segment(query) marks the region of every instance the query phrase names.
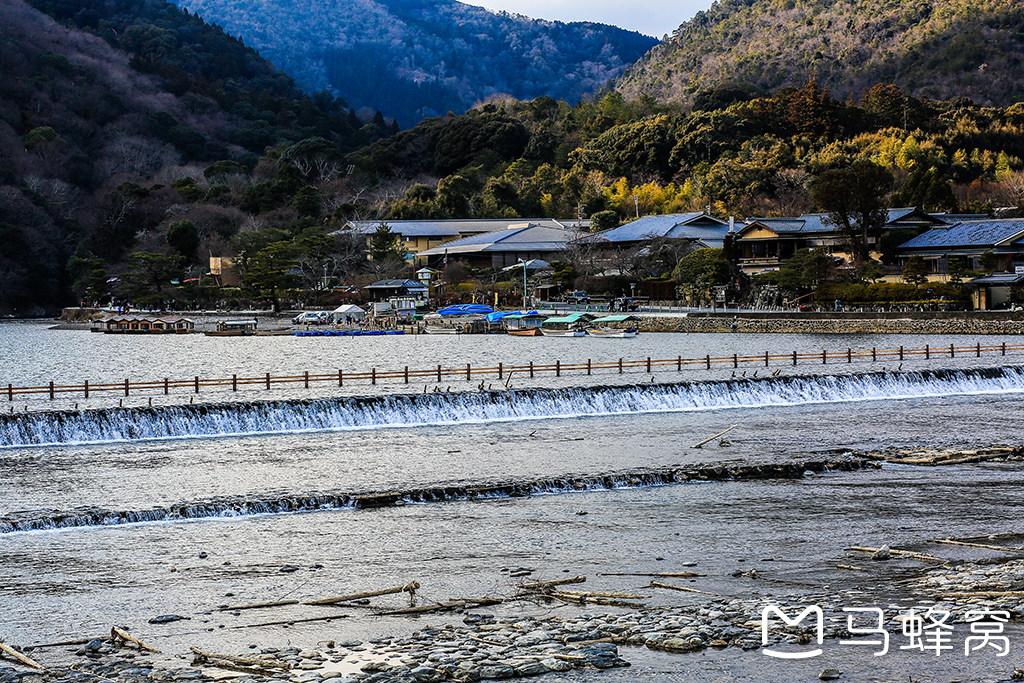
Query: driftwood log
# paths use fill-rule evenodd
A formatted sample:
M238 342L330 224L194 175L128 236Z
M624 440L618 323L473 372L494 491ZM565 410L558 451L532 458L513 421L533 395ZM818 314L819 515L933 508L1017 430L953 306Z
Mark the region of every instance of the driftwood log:
M255 628L260 627L282 625L289 625L297 623L305 623L323 621L330 621L334 619L338 619L347 618L349 615L341 613L328 616L298 619L289 619L265 622L253 624L244 625L229 627L235 629Z
M504 601L499 598L486 598L457 600L403 609L380 612L381 615L398 615L417 614L455 609L479 607L499 604Z
M931 539L927 542L951 545L971 547L994 550L1004 552L1020 553L1024 552L1024 548L1016 547L1018 548L998 546L973 542L968 542L949 539Z
M305 602L306 605L329 605L372 597L391 594L406 592L410 593L410 597L414 595L416 590L421 587L418 581L414 581L406 585L372 591L368 591Z
M555 586L580 583L584 583L586 580L586 576L578 576L569 578L549 581L519 584L519 588L525 590L543 590Z
M159 653L159 650L144 643L116 626L112 626L111 631L111 640L115 643L119 640L135 644L139 649Z
M929 561L941 563L945 563L947 561L926 554L909 551L890 549L890 553L894 555L901 555L925 561ZM881 548L875 548L856 546L852 546L849 550L858 552L873 553L878 552Z
M731 431L740 425L736 424L698 443L691 446L691 449L699 449L704 445L715 439L720 437Z
M286 600L282 601L268 602L234 606L228 606L220 608L220 611L239 611L246 610L267 608L283 606L299 604L299 600Z
M694 572L684 571L678 572L657 572L651 573L629 572L613 572L597 573L601 576L626 576L649 577L676 578L705 577L707 575Z
M43 670L46 668L6 644L0 642L0 651L8 655L12 658L25 665L36 669Z
M679 591L710 595L719 595L715 593L676 585L662 583L655 581L651 581L650 586Z

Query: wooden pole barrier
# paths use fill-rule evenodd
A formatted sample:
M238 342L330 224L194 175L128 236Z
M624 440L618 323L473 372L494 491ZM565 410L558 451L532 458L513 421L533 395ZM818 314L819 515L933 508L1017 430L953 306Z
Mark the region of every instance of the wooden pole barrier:
M827 364L827 351L823 349L822 354L822 363L823 365Z
M733 354L733 365L734 369L739 367L738 366L738 359L737 354Z
M646 371L649 375L651 371L651 358L652 357L648 356L646 362Z
M530 379L534 378L534 365L533 361L530 361L529 363Z
M876 347L872 347L872 361L875 362L877 361L876 351Z
M405 365L404 370L404 381L407 385L409 382L409 367Z
M899 348L899 360L902 361L904 360L904 347L901 345Z
M976 357L980 357L981 355L981 351L980 342L976 344Z
M197 395L199 393L200 381L198 376L194 376L194 391Z
M619 374L623 374L623 360L621 357L618 361L618 372Z
M169 382L168 378L164 378L164 394L167 395L169 394Z
M269 372L265 374L265 384L266 390L270 390L271 386L271 379L270 374Z
M677 372L681 372L682 368L682 359L680 354L677 358Z
M591 359L588 358L587 363L587 376L591 375Z
M467 381L471 381L471 364L467 362L466 371L466 379Z
M708 354L705 359L706 363L706 369L710 370L711 368L711 362L710 355Z
M89 384L88 380L84 380L84 398L88 399L89 397ZM9 388L10 390L10 386L9 384Z
M376 384L376 368L372 368L371 371L371 384L374 385ZM308 379L307 381L307 387L308 385ZM307 379L308 377L308 372L307 374Z
M439 363L439 365L437 365L437 382L440 383L442 378L442 367Z
M339 369L338 372L338 385L339 387L343 387L343 371Z
M852 363L852 351L849 347L847 350L847 357L848 363Z
M498 378L499 380L503 379L503 364L499 361L498 368Z
M950 357L953 358L955 357L955 353L954 346L953 344L950 344Z
M925 354L926 360L930 360L930 345L926 343L925 348Z
M765 353L765 367L769 367L769 353L767 350Z
M556 377L560 377L561 373L560 362L559 360L556 360L555 364L556 368Z
M51 401L54 400L54 382L51 380L49 383L49 398Z
M125 378L124 385L124 393L125 397L129 397L129 380Z
M792 365L795 366L797 365L797 352L793 350L792 355Z
M233 374L232 377L232 391L237 392L237 374Z

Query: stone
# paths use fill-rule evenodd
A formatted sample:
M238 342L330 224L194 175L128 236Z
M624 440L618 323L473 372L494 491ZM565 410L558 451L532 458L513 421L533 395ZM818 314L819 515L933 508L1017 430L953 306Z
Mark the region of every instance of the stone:
M882 545L877 551L872 554L871 559L878 561L885 561L891 559L891 554L890 549L888 545Z
M478 671L481 679L488 680L502 680L514 677L514 669L510 666L502 664L492 665L481 666Z
M841 677L842 673L840 670L833 668L826 668L817 676L821 680L835 680Z

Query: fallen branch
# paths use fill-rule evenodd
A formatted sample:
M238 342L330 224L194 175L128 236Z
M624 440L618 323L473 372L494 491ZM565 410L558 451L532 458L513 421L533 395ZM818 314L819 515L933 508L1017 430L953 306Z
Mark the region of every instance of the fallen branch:
M643 595L623 593L592 591L583 592L579 591L559 591L558 593L562 595L581 597L593 597L612 598L636 600L645 599L649 599L651 595Z
M544 593L545 597L555 598L564 602L578 604L592 604L638 608L644 606L639 603L587 595L576 595L557 592Z
M564 579L549 581L528 583L520 584L518 588L526 590L542 590L553 586L571 584L582 583L586 581L586 576L578 576Z
M41 670L46 668L11 647L3 643L0 643L0 652L6 653L11 657L27 666Z
M229 627L233 629L240 629L262 627L266 626L287 625L298 623L304 623L322 621L329 621L335 619L347 618L348 614L337 614L328 616L311 618L282 620Z
M650 577L676 578L703 577L707 575L694 572L682 571L680 572L667 572L645 573L617 572L598 573L599 576L627 576Z
M245 610L267 608L299 604L299 600L285 600L283 601L269 602L235 606L227 606L219 608L220 611L238 611Z
M30 646L32 650L46 648L70 646L84 645L96 640L106 641L106 637L101 637L97 638L91 638L40 644L34 644Z
M111 640L116 643L118 639L135 644L139 649L159 653L159 650L148 645L115 626L111 626Z
M952 540L953 539L929 539L928 542L943 544L962 546L972 547L1008 552L1019 553L1024 552L1024 548L1011 548L985 544Z
M342 602L347 602L377 596L407 592L412 596L421 585L416 581L414 581L409 584L390 588L373 591L369 591L305 602L306 605L331 605Z
M945 560L928 555L909 551L890 549L890 553L894 555L901 555L921 560L945 563ZM847 548L852 551L860 552L873 553L878 552L880 548L875 548L856 546Z
M650 586L673 590L687 592L709 595L718 595L717 593L709 592L691 588L669 584L666 584L655 581L651 581Z
M499 604L504 601L499 598L482 598L480 599L474 599L458 600L397 610L387 611L377 613L383 615L397 615L418 614L436 611L473 607L486 606Z
M249 657L204 652L195 647L190 647L190 650L196 655L206 660L222 660L236 664L261 668L289 669L291 665L275 660L266 660Z
M696 444L690 447L693 449L698 449L707 443L726 434L739 426L740 425L736 424Z
M869 571L866 569L850 565L838 564L837 563L836 568L841 569L855 571Z

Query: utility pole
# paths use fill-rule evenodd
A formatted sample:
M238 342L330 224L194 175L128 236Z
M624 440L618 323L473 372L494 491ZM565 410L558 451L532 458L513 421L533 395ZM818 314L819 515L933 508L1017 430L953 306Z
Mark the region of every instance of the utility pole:
M634 194L633 196L632 194L632 200L633 198L635 205L636 217L637 219L641 216L639 216L638 200L639 199L638 195Z

